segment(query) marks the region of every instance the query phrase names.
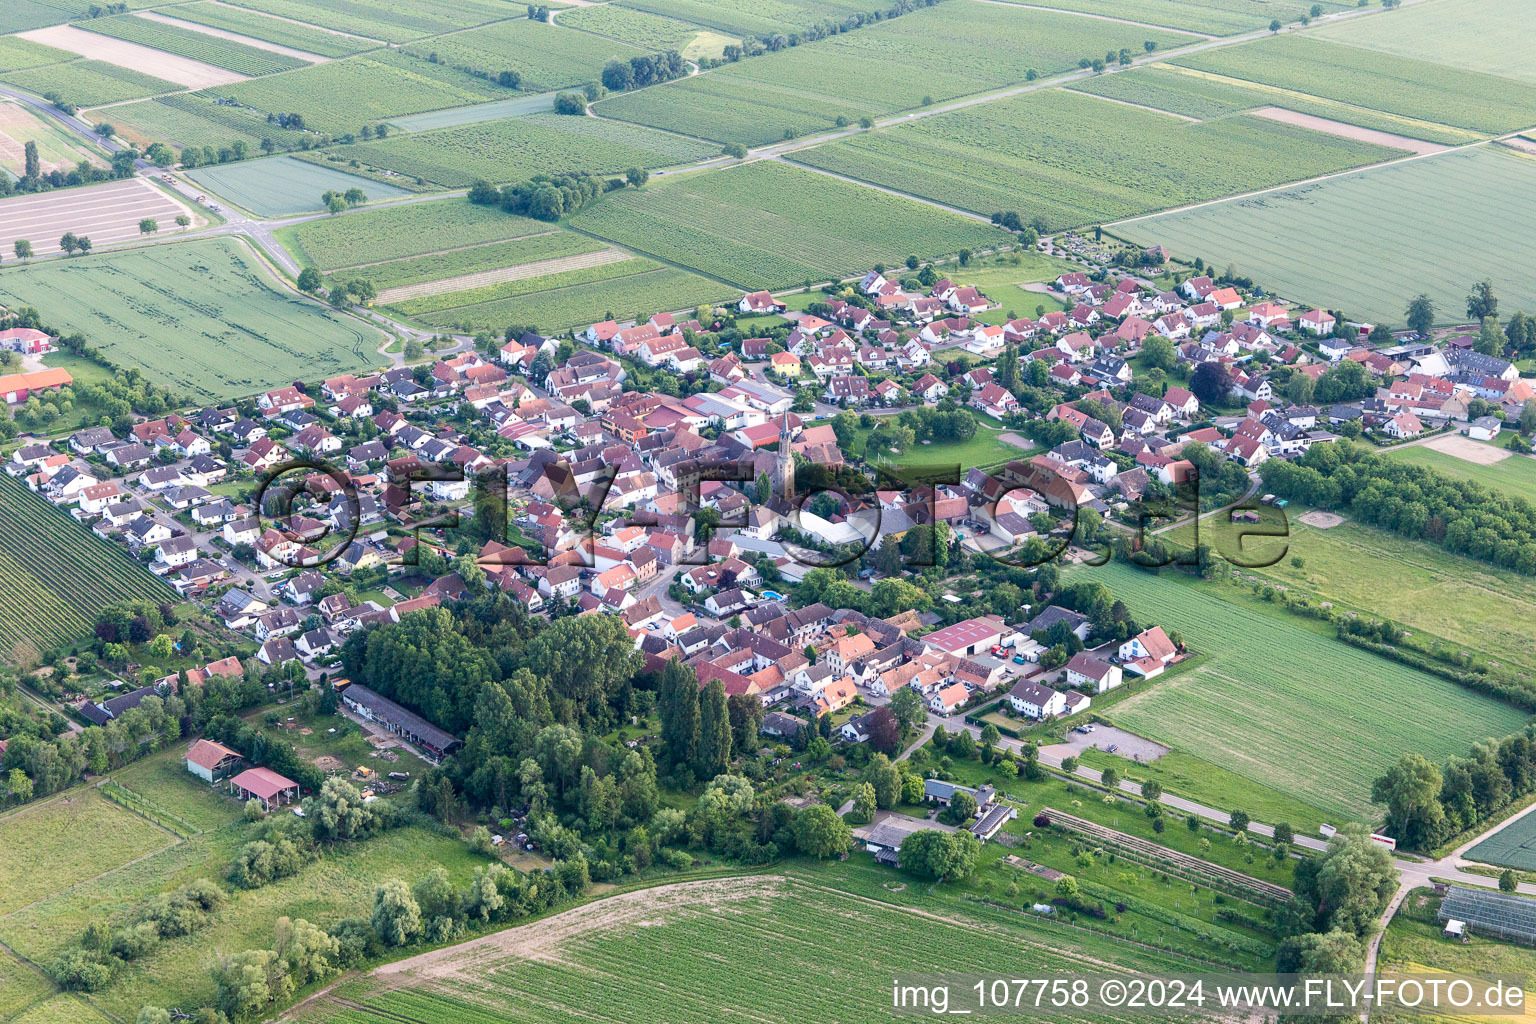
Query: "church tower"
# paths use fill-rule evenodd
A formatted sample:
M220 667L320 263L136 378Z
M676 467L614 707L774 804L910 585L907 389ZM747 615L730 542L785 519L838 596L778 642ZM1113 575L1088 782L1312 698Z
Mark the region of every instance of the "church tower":
M775 456L772 481L773 489L775 493L787 499L793 496L795 468L792 454L790 450L790 436L786 413L781 415L779 448Z

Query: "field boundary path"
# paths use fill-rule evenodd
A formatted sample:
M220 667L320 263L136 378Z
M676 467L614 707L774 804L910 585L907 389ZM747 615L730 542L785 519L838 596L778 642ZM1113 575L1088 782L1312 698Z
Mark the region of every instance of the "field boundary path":
M461 291L519 280L624 261L634 258L628 253L612 247L595 252L525 263L484 271L380 290L375 301L382 305L389 305L406 300Z

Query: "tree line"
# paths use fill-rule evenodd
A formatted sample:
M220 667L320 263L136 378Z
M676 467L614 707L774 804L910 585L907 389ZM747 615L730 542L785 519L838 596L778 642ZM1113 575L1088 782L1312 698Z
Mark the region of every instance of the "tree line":
M1516 800L1536 790L1536 724L1500 740L1488 739L1476 742L1466 756L1453 756L1438 766L1422 755L1409 752L1373 783L1372 800L1386 807L1386 830L1408 849L1431 850L1456 835L1476 827Z

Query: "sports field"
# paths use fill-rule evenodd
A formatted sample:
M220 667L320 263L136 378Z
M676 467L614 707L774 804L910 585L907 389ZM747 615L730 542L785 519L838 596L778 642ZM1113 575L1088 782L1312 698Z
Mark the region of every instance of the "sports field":
M361 321L276 290L270 276L244 245L226 237L78 258L67 262L42 264L0 277L0 303L37 306L46 322L83 333L113 362L143 368L152 378L197 403L247 395L298 379L318 379L377 364L381 334Z
M406 190L346 173L323 165L288 157L280 157L273 159L244 161L198 168L187 175L216 196L262 217L278 217L324 209L321 196L328 191L344 192L353 187L363 188L369 201L390 199L411 194Z
M1027 221L1038 215L1057 229L1203 200L1402 156L1400 151L1243 115L1201 124L1063 90L1050 90L972 107L796 153L795 160L885 186L981 212L1015 209ZM1219 162L1202 158L1213 151L1223 154Z
M539 173L559 173L572 170L600 173L621 172L632 166L655 168L687 163L718 155L717 146L618 121L542 113L408 134L396 134L382 141L339 147L313 159L331 156L453 188L462 188L479 179L505 184Z
M1476 739L1513 733L1529 719L1521 712L1442 680L1348 646L1287 616L1241 600L1237 592L1115 564L1075 572L1073 577L1102 581L1139 619L1179 631L1206 658L1194 668L1157 681L1113 707L1113 721L1326 810L1371 822L1381 811L1370 803L1371 782L1406 749L1420 752L1433 761L1464 752Z
M1272 294L1346 311L1350 317L1401 324L1407 300L1422 290L1431 295L1445 323L1463 314L1467 284L1488 277L1510 309L1536 308L1536 280L1508 261L1488 258L1490 252L1519 250L1528 236L1527 226L1536 215L1536 161L1492 146L1422 158L1310 184L1115 225L1114 232L1144 245L1162 244L1187 259L1198 255L1261 281ZM1348 248L1312 243L1341 231L1354 240ZM1497 205L1486 200L1491 194L1503 197Z
M175 230L174 219L179 214L192 214L194 226L207 222L159 188L139 177L82 188L0 199L0 251L10 257L15 239L30 240L35 256L60 253L59 239L67 231L90 238L97 247L138 237L141 218L158 219L162 233Z
M940 4L829 39L736 63L683 81L610 98L597 104L598 113L712 139L755 145L832 128L840 116L852 122L922 105L926 96L932 103L1024 81L1030 68L1046 74L1075 67L1080 59L1126 48L1141 53L1146 39L1168 48L1191 38L1155 29L1025 7L965 0L963 19Z
M990 225L780 162L760 161L737 167L667 178L640 190L614 193L568 218L575 228L750 289L780 288L805 281L850 275L877 263L895 263L914 253L922 259L1010 242L1010 236Z
M1525 816L1469 849L1465 855L1466 859L1529 871L1536 871L1536 812Z
M859 872L861 863L825 869L662 886L601 900L538 922L385 966L334 991L339 1002L320 1000L298 1018L307 1024L382 1024L385 1020L506 1022L528 1020L560 1024L594 1020L622 1004L624 1020L638 1024L763 1018L765 999L773 1004L765 1019L802 1021L828 1019L830 994L836 992L836 1021L859 1024L891 1019L890 978L896 974L934 969L935 951L941 949L944 971L985 972L989 963L1008 962L1017 970L1081 972L1110 961L1127 970L1157 970L1162 957L1143 948L1037 922L1027 915L1002 913L973 916L962 906L865 884L857 895L832 888L840 873ZM773 951L769 956L740 956L744 945ZM1058 1022L1082 1019L1053 1013Z

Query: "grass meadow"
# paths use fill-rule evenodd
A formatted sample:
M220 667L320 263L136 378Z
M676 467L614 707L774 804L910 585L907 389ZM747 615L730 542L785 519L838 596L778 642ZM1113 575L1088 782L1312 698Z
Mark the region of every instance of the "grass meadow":
M1536 280L1507 261L1490 258L1490 253L1515 251L1525 244L1527 224L1536 213L1536 160L1497 147L1486 146L1434 156L1117 225L1114 232L1144 245L1161 244L1183 257L1201 256L1221 267L1229 263L1276 295L1345 311L1350 318L1401 324L1408 299L1422 290L1428 293L1447 322L1463 310L1467 283L1488 277L1510 309L1536 308ZM1348 248L1314 242L1342 233L1354 240ZM1487 202L1490 195L1501 196L1500 203Z
M1153 684L1114 707L1114 722L1327 811L1371 822L1380 815L1369 799L1371 782L1405 750L1417 751L1434 761L1463 752L1477 739L1515 732L1528 718L1518 711L1442 680L1343 644L1303 622L1228 590L1114 564L1073 574L1105 583L1140 619L1182 632L1189 645L1207 656L1197 667Z
M154 379L196 403L243 396L298 379L318 379L376 364L380 332L358 320L277 290L273 279L244 245L232 239L219 238L150 247L36 265L0 277L0 303L36 306L48 322L83 333L115 364L140 367Z
M1517 453L1490 465L1481 465L1423 445L1395 449L1386 453L1389 458L1426 467L1452 479L1473 481L1493 490L1503 492L1536 504L1536 459Z
M794 154L796 161L983 213L1001 209L1017 210L1026 221L1040 215L1054 228L1086 224L1204 200L1402 156L1402 152L1245 115L1199 124L1065 90L1048 90L960 110L892 128L876 130ZM1218 151L1220 161L1205 158Z
M999 229L911 201L778 162L762 161L731 168L668 178L640 190L614 193L567 219L575 228L749 289L776 288L853 274L877 262L896 263L912 253L926 259L972 248L1006 244L1011 237Z

